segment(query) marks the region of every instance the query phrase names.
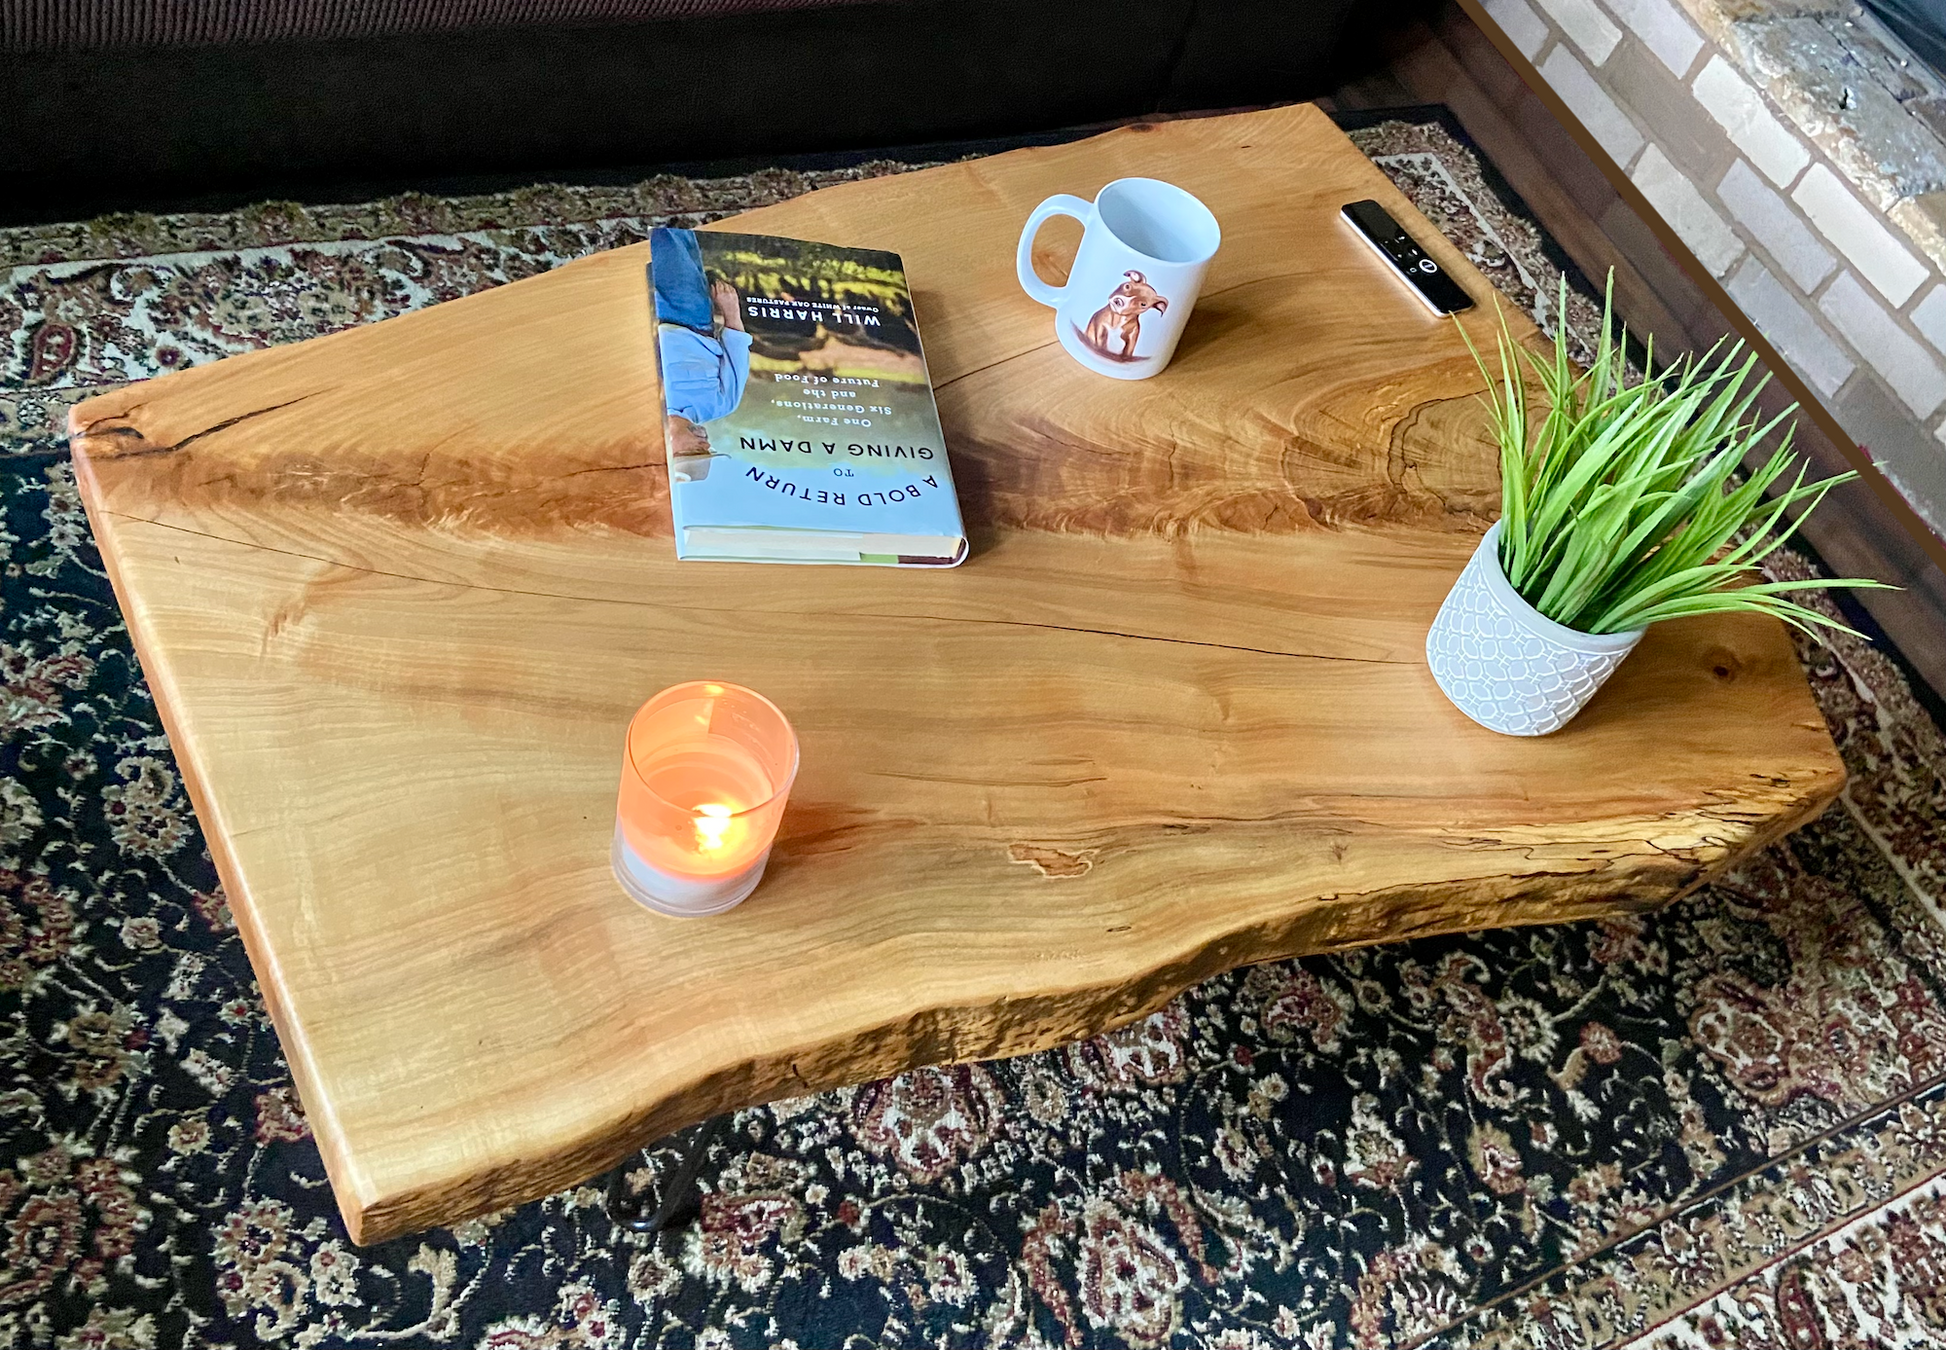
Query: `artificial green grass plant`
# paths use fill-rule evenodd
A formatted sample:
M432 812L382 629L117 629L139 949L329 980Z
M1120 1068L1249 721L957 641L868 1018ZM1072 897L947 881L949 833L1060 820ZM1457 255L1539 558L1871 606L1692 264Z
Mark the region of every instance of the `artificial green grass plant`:
M1738 343L1629 382L1625 329L1613 323L1611 281L1596 352L1586 372L1578 375L1568 353L1565 321L1558 327L1551 361L1515 344L1502 313L1497 377L1467 341L1488 382L1488 402L1501 459L1503 504L1498 556L1506 578L1541 614L1579 632L1613 634L1688 615L1744 611L1769 613L1808 632L1818 625L1849 631L1844 625L1787 597L1790 592L1823 587L1878 587L1865 579L1754 582L1749 570L1784 542L1830 489L1857 476L1850 473L1808 484L1791 446L1794 424L1785 428L1775 450L1739 479L1738 468L1797 409L1795 404L1767 422L1746 418L1769 376L1750 382L1756 359ZM1535 423L1530 373L1547 410ZM1558 315L1567 313L1567 286L1562 280ZM1795 477L1765 499L1795 466ZM1652 342L1643 366L1653 370Z

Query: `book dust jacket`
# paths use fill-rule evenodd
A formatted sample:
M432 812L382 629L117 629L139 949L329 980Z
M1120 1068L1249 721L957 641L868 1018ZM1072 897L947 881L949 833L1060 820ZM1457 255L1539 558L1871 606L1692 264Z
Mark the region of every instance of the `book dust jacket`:
M966 541L903 264L894 253L758 235L659 228L652 231L650 276L678 557L690 559L925 566L954 566L966 556Z

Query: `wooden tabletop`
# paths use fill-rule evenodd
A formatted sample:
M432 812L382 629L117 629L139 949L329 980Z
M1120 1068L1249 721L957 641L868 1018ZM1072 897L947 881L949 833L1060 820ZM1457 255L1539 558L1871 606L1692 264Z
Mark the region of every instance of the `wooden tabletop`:
M533 1198L592 1175L637 1145L718 1111L954 1059L1011 1055L1099 1032L1148 1012L1200 978L1241 963L1436 932L1578 918L1657 905L1821 809L1843 772L1780 625L1746 617L1659 626L1579 721L1541 741L1492 735L1447 705L1423 663L1426 626L1498 506L1475 369L1451 323L1430 318L1335 217L1346 200L1379 198L1479 300L1490 288L1319 111L1299 108L1119 130L1094 139L833 188L737 218L734 228L893 249L905 255L975 553L958 571L771 567L674 561L641 245L365 328L165 376L79 405L71 422L83 496L353 1236L367 1242ZM717 919L669 920L630 903L608 868L623 727L649 693L696 676L746 683L775 699L800 732L803 765L766 881L745 905ZM1015 232L1038 199L1138 173L1177 181L1213 207L1225 241L1171 368L1129 384L1079 369L1011 276ZM1076 231L1043 234L1051 267Z

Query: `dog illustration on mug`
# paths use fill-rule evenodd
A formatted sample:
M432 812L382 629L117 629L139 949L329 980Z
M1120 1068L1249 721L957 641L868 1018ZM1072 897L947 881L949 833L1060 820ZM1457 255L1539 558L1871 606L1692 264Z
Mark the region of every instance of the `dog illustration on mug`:
M1099 354L1112 360L1135 361L1134 350L1139 337L1142 315L1152 309L1160 313L1167 311L1168 301L1149 284L1141 271L1124 271L1124 279L1110 295L1106 304L1094 314L1084 330L1079 330L1084 341Z

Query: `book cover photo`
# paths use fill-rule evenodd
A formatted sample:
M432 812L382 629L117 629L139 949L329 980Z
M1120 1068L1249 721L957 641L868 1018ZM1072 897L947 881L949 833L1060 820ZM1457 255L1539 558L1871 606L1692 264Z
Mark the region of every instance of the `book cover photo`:
M966 540L903 265L895 253L767 236L658 227L651 232L651 284L677 555L679 559L952 567L966 557Z

